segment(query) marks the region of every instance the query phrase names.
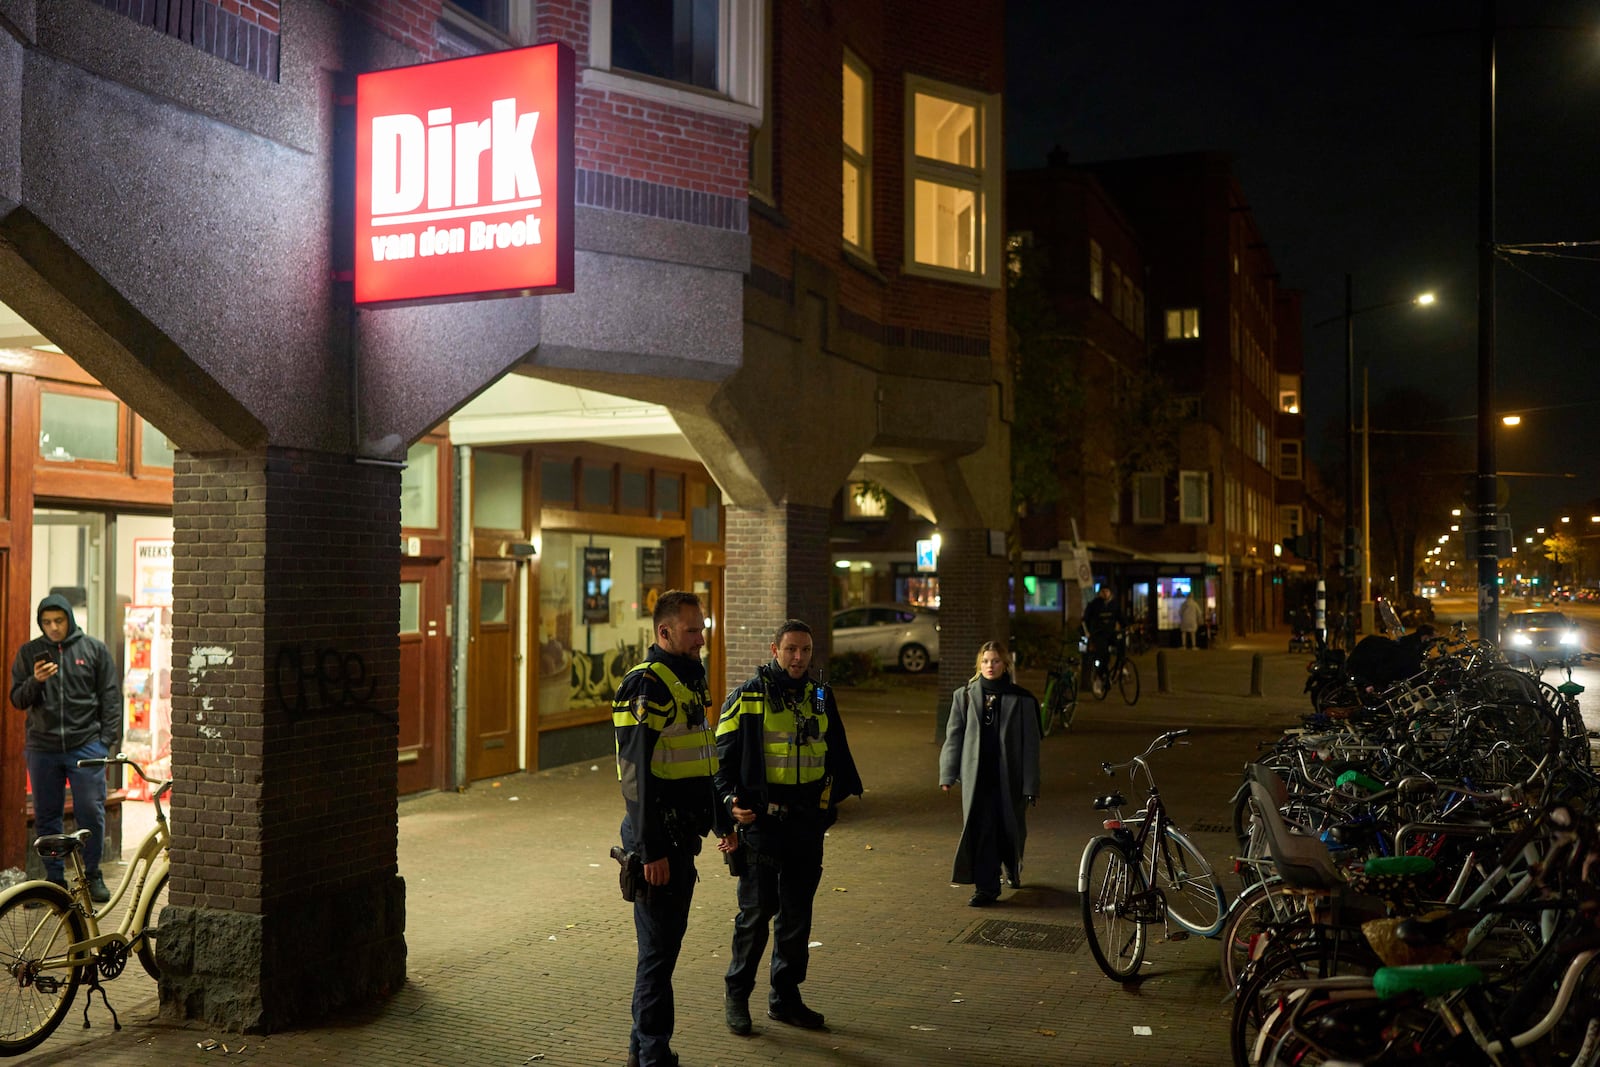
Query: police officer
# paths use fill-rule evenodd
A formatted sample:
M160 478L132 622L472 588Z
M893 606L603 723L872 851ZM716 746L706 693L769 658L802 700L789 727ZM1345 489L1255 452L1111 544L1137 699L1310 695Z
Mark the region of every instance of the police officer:
M821 877L824 833L835 819L838 802L863 791L831 690L807 679L814 647L810 629L804 622L789 619L778 630L771 645L772 661L761 667L723 706L717 730L718 766L716 781L719 795L741 830L743 860L731 961L726 977L725 1020L731 1031L742 1036L753 1031L748 1007L771 922L774 945L770 969L769 1018L808 1029L822 1029L825 1016L804 1005L799 988L806 978L814 896Z
M639 857L648 889L637 894L633 903L637 942L637 963L628 1058L629 1067L669 1067L679 1061L669 1048L676 1019L671 980L686 928L696 876L695 860L703 836L714 829L723 837L722 849L733 848L732 823L716 801L711 777L715 763L715 741L707 717L709 697L699 654L704 645L705 616L697 596L675 589L659 597L652 616L656 639L643 662L630 670L617 690L613 711L618 769L626 810L621 826L622 849Z

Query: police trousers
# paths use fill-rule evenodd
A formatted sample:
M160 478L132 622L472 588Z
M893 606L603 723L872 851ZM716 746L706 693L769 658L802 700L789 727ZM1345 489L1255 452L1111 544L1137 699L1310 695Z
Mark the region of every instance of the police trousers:
M738 880L738 909L726 985L728 996L747 1001L754 990L761 959L768 943L770 922L773 945L770 973L769 1004L776 1006L799 1002L799 987L807 976L814 896L821 880L824 830L821 819L808 813L782 820L764 816L744 835L746 848L751 850L746 871Z

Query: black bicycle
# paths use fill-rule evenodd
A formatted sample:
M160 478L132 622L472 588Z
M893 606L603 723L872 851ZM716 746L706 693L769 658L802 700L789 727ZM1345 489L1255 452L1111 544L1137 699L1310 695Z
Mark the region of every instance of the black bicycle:
M1136 704L1140 694L1140 684L1137 666L1128 656L1126 643L1118 635L1098 640L1092 637L1088 641L1088 686L1096 700L1105 700L1114 684L1128 705Z
M1063 731L1070 730L1077 709L1079 693L1077 680L1081 665L1081 659L1064 645L1052 669L1047 673L1044 697L1039 706L1041 736L1050 736L1058 723Z

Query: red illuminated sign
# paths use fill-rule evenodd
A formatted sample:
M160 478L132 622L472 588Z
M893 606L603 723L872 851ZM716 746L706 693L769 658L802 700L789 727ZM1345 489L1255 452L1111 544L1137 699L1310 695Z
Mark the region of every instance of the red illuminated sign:
M483 297L568 292L572 290L573 56L567 45L544 45L361 75L357 81L354 299L360 305L413 304Z

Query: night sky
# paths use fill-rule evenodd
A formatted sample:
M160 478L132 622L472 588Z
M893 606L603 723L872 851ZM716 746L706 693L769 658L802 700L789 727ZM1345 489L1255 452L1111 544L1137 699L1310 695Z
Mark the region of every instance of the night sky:
M1343 320L1315 328L1313 322L1342 316L1344 275L1353 274L1357 309L1434 289L1441 303L1426 311L1403 306L1357 315L1356 360L1369 366L1373 404L1389 389L1416 387L1437 398L1439 415L1470 416L1476 412L1478 169L1482 7L1472 2L1218 3L1069 4L1014 0L1008 6L1007 153L1012 168L1041 166L1053 144L1081 162L1198 150L1227 151L1281 275L1280 285L1305 292L1308 423L1313 459L1338 460L1344 377ZM1600 240L1600 2L1525 1L1498 5L1497 244ZM1599 246L1566 250L1595 262L1521 256L1497 266L1497 386L1501 411L1570 405L1527 415L1522 428L1500 432L1501 470L1579 474L1579 479L1510 478L1512 521L1518 527L1544 524L1552 513L1600 494L1600 250ZM1425 426L1473 434L1472 418ZM1475 462L1474 443L1460 441L1468 466Z

